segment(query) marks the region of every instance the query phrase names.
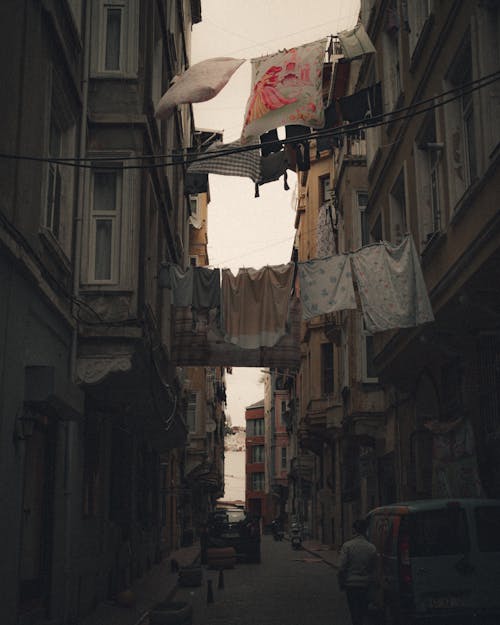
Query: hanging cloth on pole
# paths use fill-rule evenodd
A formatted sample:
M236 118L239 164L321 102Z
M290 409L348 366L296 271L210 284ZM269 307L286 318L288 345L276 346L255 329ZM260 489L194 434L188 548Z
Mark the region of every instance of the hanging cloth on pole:
M358 285L366 330L371 333L392 329L416 326L434 320L433 314L422 272L419 256L416 251L412 236L407 236L399 246L384 242L367 246L351 254L354 275Z
M269 266L257 270L250 268L240 269L235 277L229 269L222 269L222 325L226 341L247 349L274 346L287 331L288 310L294 273L294 263L289 263L285 265Z
M338 255L327 258L319 259L298 263L298 271L303 318L307 320L319 315L347 309L357 309L353 283L351 265L349 255Z

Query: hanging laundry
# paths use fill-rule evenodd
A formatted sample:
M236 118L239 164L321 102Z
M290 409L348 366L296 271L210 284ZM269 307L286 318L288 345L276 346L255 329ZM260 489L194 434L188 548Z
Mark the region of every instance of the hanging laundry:
M302 317L307 320L319 315L346 309L357 309L350 261L348 255L338 255L327 258L319 259L298 263L298 271L300 290L300 297L302 304Z
M326 203L319 207L317 226L317 234L316 238L317 244L317 248L316 255L318 259L334 255L337 253L335 239L335 224L331 205Z
M338 126L340 122L340 118L337 112L336 106L336 102L333 102L325 108L325 122L316 139L316 148L317 154L325 150L332 150L336 145L336 137L326 135L322 136L323 131L330 130Z
M359 22L355 28L338 33L338 37L345 57L350 60L358 58L366 54L375 53L375 49L362 24Z
M189 307L192 305L193 293L193 275L194 277L193 267L190 267L185 271L176 265L172 264L169 266L170 280L170 286L172 290L172 304L177 307Z
M290 300L294 270L294 263L289 263L285 265L269 266L256 270L251 268L239 270L235 277L229 269L222 270L222 326L224 330L225 340L246 349L274 346L287 331L288 304Z
M264 184L278 180L282 176L284 176L284 189L289 190L287 178L287 171L290 167L290 164L287 152L283 150L279 152L270 154L267 156L261 158L261 175L258 182L256 185L256 197L258 197L258 187Z
M213 269L206 267L194 267L193 286L193 292L192 307L196 309L209 309L220 308L221 301L220 272L219 268Z
M325 39L263 57L252 59L252 90L247 103L241 140L247 141L249 137L262 134L268 131L291 123L320 129L324 122L324 116L322 96L322 71L327 39Z
M434 320L433 314L421 269L420 260L415 248L412 237L408 236L397 246L384 242L364 247L351 255L354 274L359 289L365 325L368 332L374 333L392 329L416 326Z
M309 141L305 138L311 133L311 129L298 125L289 125L285 127L286 139L298 139L290 144L295 154L295 160L296 168L300 171L308 171L310 168L310 156Z
M274 129L260 136L261 148L261 153L263 157L273 153L278 152L282 149L282 143L279 139L278 134L276 129Z
M195 195L199 193L204 193L208 192L208 174L202 173L197 174L195 173L187 173L185 179L185 193L189 195Z
M158 102L155 112L155 117L159 119L166 119L170 116L177 106L183 103L190 103L207 101L215 97L227 83L234 73L245 60L226 57L218 57L200 62L192 66L179 76L175 77L173 83Z
M209 173L222 175L248 177L256 183L260 176L260 154L258 149L252 149L241 152L234 152L232 150L242 147L241 142L238 140L228 144L218 143L212 144L206 151L200 154L200 159L188 166L187 173Z
M220 270L203 267L190 267L184 271L173 263L170 267L170 283L172 290L172 302L175 307L189 307L196 310L216 308L220 308Z
M371 118L382 114L382 100L381 83L379 82L371 86L360 90L351 95L339 99L339 104L342 115L343 121L356 122L367 118Z

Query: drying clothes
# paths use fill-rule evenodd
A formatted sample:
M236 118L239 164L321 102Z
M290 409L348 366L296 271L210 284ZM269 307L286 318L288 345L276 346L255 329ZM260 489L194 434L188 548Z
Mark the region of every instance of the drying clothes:
M294 273L294 263L284 265L264 267L258 270L252 269L240 269L235 277L229 269L222 270L222 324L224 331L225 340L246 349L274 346L287 331L287 317Z
M260 136L261 148L261 153L263 157L267 156L272 153L279 152L282 148L282 143L279 139L277 130L274 129Z
M357 309L353 283L351 265L348 255L338 255L327 258L308 261L298 263L298 272L300 288L300 297L302 304L302 317L307 320L319 315L347 309Z
M331 205L325 203L319 207L317 226L317 235L316 239L317 243L317 249L316 254L317 258L322 258L331 256L337 253L335 239L334 227L335 221L333 214Z
M200 173L201 174L191 173L187 173L185 179L185 190L186 194L190 195L194 195L200 193L204 193L208 192L208 174Z
M344 121L356 122L368 118L374 117L382 113L382 106L381 83L379 82L369 87L362 89L351 95L340 99L339 103L342 115Z
M258 186L278 180L282 176L284 176L284 186L285 190L290 190L287 181L287 171L290 166L288 155L286 151L282 150L282 151L275 153L269 155L261 158L261 176L256 186L257 188L257 197L258 195Z
M189 307L197 310L215 308L220 308L220 270L203 267L190 267L185 271L174 265L170 265L170 282L173 294L173 305L177 307Z
M194 277L193 267L190 267L185 271L176 265L171 264L169 268L170 274L170 285L172 289L172 302L175 307L189 307L192 305L193 293L193 275Z
M252 90L247 103L242 134L243 141L247 141L249 137L262 135L267 131L292 123L321 129L324 122L324 114L322 96L322 71L327 39L322 40L263 57L252 59Z
M346 30L337 34L345 57L350 60L356 59L366 54L374 53L376 51L362 24L358 23L356 27L350 30Z
M285 127L286 139L296 139L298 140L290 145L295 154L295 160L296 168L300 171L308 171L310 168L310 157L309 142L304 138L311 133L311 129L298 125L289 125Z
M196 309L211 309L220 307L220 295L221 291L220 284L220 272L219 268L213 269L206 267L194 267L192 307Z
M199 160L188 166L187 173L209 173L223 175L247 177L257 183L260 176L260 154L258 149L253 149L241 152L223 153L227 151L231 152L235 148L241 148L241 142L238 140L228 144L218 143L212 144L207 150L200 155ZM214 158L210 158L213 154Z
M227 83L234 73L245 60L226 57L217 57L200 62L192 66L179 76L175 77L173 83L159 101L155 111L155 117L159 119L167 119L172 113L177 105L184 103L203 102L211 99L217 95Z
M434 319L420 264L420 260L415 248L412 237L408 236L401 244L395 246L385 242L364 247L351 255L354 274L358 286L366 329L372 333L399 328L410 327L435 320Z

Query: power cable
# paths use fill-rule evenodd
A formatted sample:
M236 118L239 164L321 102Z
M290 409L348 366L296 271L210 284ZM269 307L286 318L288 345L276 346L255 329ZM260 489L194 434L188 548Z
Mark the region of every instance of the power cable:
M205 152L183 158L179 155L185 150L174 150L170 153L126 156L115 159L106 156L54 158L0 153L0 158L16 160L24 160L86 168L95 168L115 170L136 169L149 169L181 165L188 165L225 156L261 149L261 143L252 144ZM462 97L494 83L500 78L500 70L483 77L453 88L431 97L392 111L327 130L317 130L311 133L298 136L291 139L277 139L282 146L303 141L309 141L319 138L339 137L350 134L354 131L385 125L413 117L441 107ZM145 165L122 165L121 163L131 160L157 160L162 159L160 163L152 163ZM418 110L414 110L424 105L432 102L431 106ZM456 94L451 97L437 102L435 101L451 94ZM114 161L119 161L120 165L112 165ZM162 160L171 158L174 160Z

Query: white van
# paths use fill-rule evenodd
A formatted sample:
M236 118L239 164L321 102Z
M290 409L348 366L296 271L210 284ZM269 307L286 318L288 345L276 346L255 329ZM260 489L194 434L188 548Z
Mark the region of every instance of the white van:
M368 513L368 539L376 545L379 556L375 604L384 615L386 624L434 624L473 625L500 624L500 500L482 499L438 499L398 503L377 508Z

